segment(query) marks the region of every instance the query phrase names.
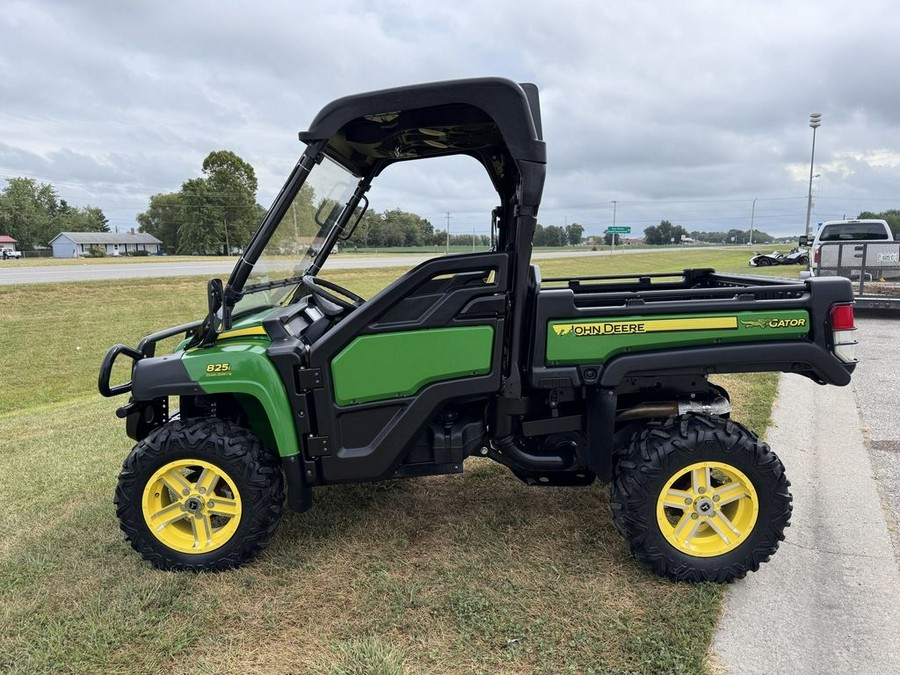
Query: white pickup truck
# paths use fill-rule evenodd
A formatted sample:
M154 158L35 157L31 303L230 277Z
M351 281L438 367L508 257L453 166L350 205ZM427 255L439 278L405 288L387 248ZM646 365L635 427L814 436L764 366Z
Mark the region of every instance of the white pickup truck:
M18 259L22 257L22 252L12 248L2 247L0 250L0 259L5 260L14 258Z
M800 246L810 245L810 268L808 273L801 273L801 276L843 276L853 280L857 307L900 307L900 241L896 241L887 221L875 219L826 221L820 225L811 243L805 236L800 238Z

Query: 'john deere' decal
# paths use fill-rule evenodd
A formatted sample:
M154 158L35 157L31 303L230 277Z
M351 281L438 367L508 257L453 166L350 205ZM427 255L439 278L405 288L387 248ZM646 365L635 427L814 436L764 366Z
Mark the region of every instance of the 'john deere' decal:
M553 324L553 329L557 335L590 336L634 334L641 334L657 332L734 329L738 328L738 317L695 318L665 319L630 321L608 321L592 323L562 324Z
M716 345L769 340L800 340L808 338L810 324L808 312L804 310L752 310L712 315L699 314L633 315L627 317L601 316L579 319L568 318L549 321L546 330L546 361L548 365L603 363L621 354L646 351L712 347Z

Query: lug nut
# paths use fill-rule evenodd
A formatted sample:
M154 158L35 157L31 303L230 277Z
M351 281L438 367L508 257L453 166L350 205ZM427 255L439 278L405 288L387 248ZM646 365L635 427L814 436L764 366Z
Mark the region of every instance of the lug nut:
M207 506L211 508L214 507L215 504L214 501L209 501L207 504Z
M699 518L699 515L696 513L692 513L691 516L691 518L695 520Z
M190 494L190 490L189 489L184 489L182 492L183 497L184 496L188 496Z
M699 487L698 489L698 493L703 494L706 492L706 488L704 487Z
M712 499L713 499L714 502L716 502L720 501L720 496L718 495L714 495Z
M198 490L198 491L200 494L204 494L206 492L206 488L204 487L200 487Z
M690 505L692 503L692 499L686 497L684 501L686 505Z

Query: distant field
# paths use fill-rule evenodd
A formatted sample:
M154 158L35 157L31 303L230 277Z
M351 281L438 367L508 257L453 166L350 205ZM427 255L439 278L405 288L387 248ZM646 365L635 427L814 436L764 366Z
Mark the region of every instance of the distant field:
M670 583L637 566L611 524L605 488L534 488L518 482L506 469L485 460L468 460L464 475L316 489L314 509L305 514L287 513L271 546L251 566L221 574L172 574L151 570L121 538L111 501L117 474L131 443L113 412L121 402L100 398L96 391L97 367L106 348L117 341L133 345L143 334L201 316L206 303L203 277L0 287L0 353L6 354L0 396L0 576L0 673L95 672L407 674L430 673L694 673L706 671L706 654L720 609L722 587ZM543 277L667 271L706 266L746 273L747 253L706 250L547 260L541 263ZM732 393L736 419L761 432L767 425L777 378L767 375L717 377ZM327 276L367 297L402 273L402 269L340 270Z

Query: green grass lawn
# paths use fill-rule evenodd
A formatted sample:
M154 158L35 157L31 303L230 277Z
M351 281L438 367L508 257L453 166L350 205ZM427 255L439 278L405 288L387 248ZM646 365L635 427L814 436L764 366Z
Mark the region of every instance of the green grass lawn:
M0 396L0 652L0 673L72 672L447 673L695 673L703 670L723 591L719 586L678 584L655 577L634 562L611 523L605 488L539 488L523 485L504 468L484 460L468 460L466 474L357 486L317 488L313 510L303 514L287 513L272 544L252 565L222 574L179 574L154 571L122 540L111 501L118 471L131 443L113 412L119 403L96 395L97 367L105 349L117 341L132 345L143 334L201 316L205 301L203 278L184 278L0 287L0 350L7 356ZM747 255L696 251L542 261L543 276L664 271L707 265L744 273ZM777 378L767 375L717 377L732 393L736 419L761 432L767 424ZM398 275L398 269L334 272L330 277L368 297Z

